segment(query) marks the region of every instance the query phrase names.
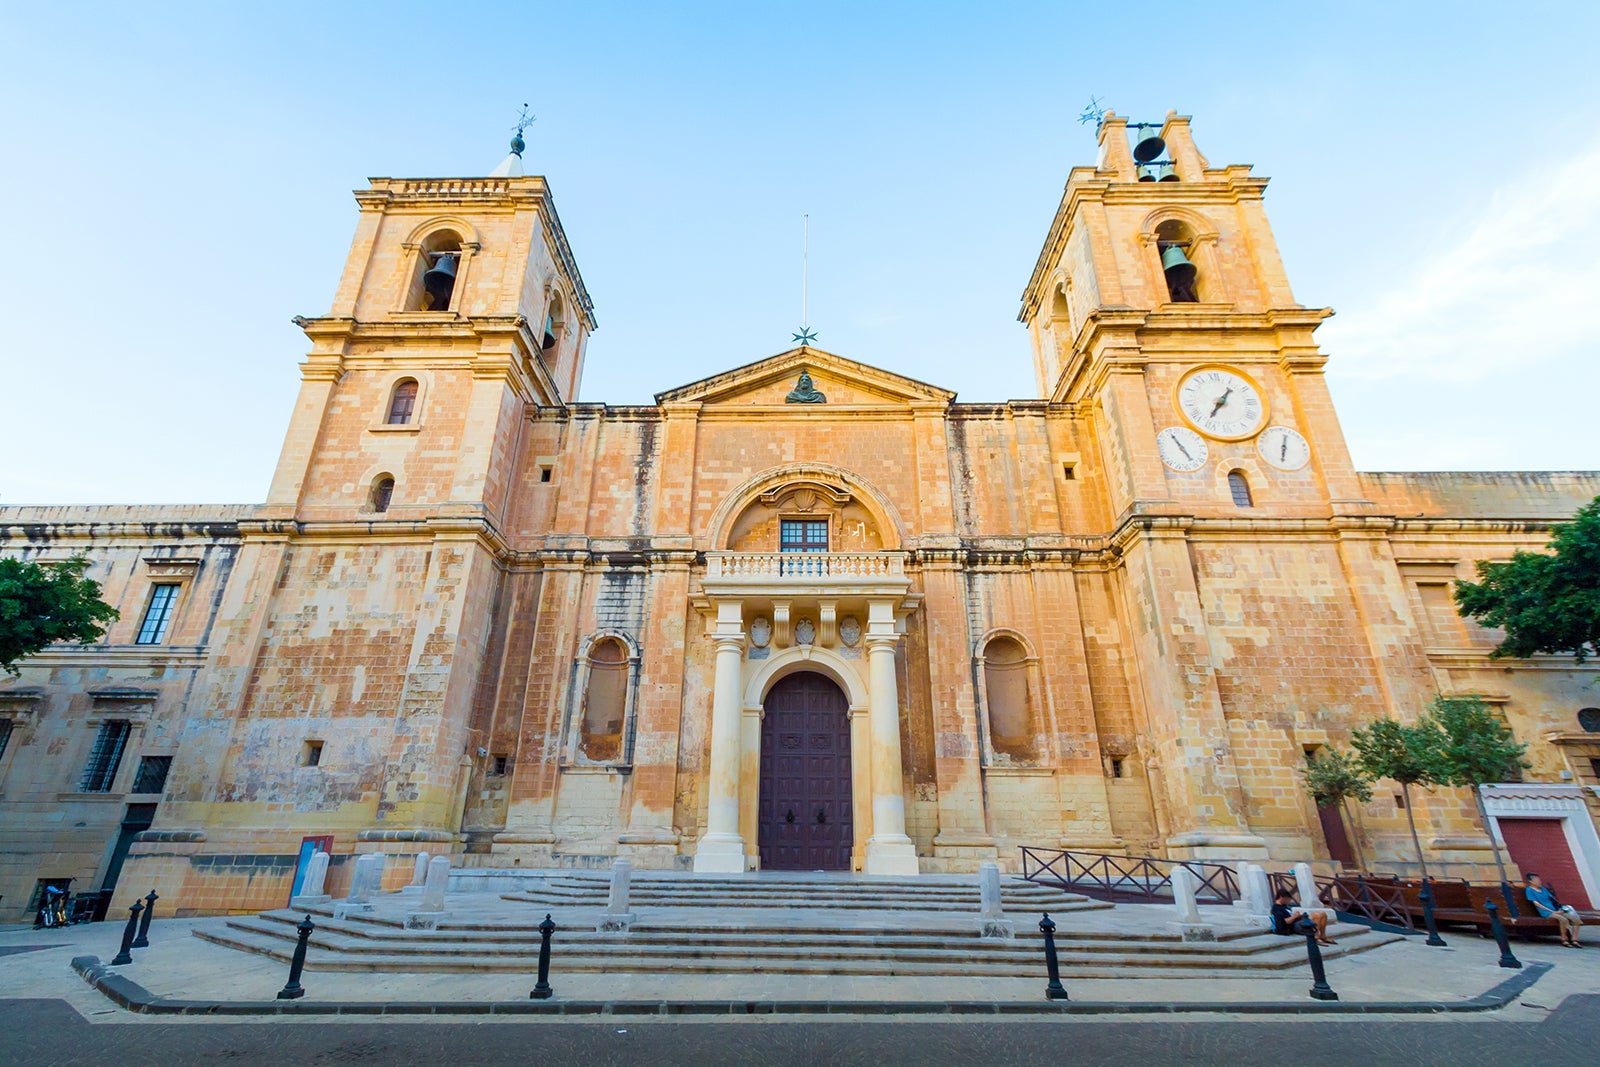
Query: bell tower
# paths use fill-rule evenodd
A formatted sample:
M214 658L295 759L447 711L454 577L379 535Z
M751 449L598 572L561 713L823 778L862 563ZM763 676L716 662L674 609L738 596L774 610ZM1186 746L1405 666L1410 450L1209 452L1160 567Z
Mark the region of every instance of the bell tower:
M1354 590L1379 589L1381 562L1359 532L1372 505L1365 501L1330 399L1313 331L1332 311L1303 307L1293 295L1263 208L1266 183L1246 165L1212 166L1193 143L1189 118L1169 112L1162 123L1134 123L1107 111L1098 124L1098 162L1073 169L1023 298L1020 319L1029 329L1040 396L1067 411L1099 453L1122 606L1142 673L1146 752L1174 819L1165 844L1171 857L1264 856L1269 837L1299 834L1299 812L1244 801L1265 786L1245 723L1262 715L1260 698L1241 697L1236 679L1241 649L1279 647L1273 626L1286 617L1348 612L1348 603L1324 607L1314 591L1346 580ZM1290 530L1318 532L1302 545L1277 547ZM1389 611L1374 594L1359 610L1380 619Z
M496 514L505 508L510 456L503 436L514 428L522 404L561 407L577 398L588 334L596 327L593 309L544 177L522 174L520 135L506 160L488 177L398 179L376 178L355 194L360 213L349 256L327 315L295 318L313 345L302 367L302 387L266 506L272 517L403 512L412 518L447 513ZM389 497L374 496L375 479L393 479ZM454 463L440 462L443 450L453 451Z

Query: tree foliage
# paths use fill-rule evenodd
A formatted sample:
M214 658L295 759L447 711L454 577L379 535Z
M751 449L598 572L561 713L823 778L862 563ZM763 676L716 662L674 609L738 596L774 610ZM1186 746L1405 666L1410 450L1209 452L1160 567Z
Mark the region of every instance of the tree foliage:
M1425 716L1413 724L1404 724L1392 719L1380 719L1353 731L1351 740L1363 769L1373 778L1388 778L1405 786L1441 784L1448 772L1441 753L1442 741L1438 724L1429 717Z
M1486 784L1514 779L1527 764L1522 759L1528 745L1516 741L1511 731L1482 700L1475 698L1441 697L1431 702L1427 715L1438 728L1439 784L1474 788Z
M15 677L18 673L15 663L59 641L91 642L103 637L109 624L118 617L117 611L100 599L100 584L83 576L89 562L86 557L78 556L53 564L41 564L10 557L0 559L0 669Z
M1572 522L1560 526L1549 541L1549 554L1519 551L1506 561L1480 561L1476 566L1479 582L1457 582L1454 595L1460 613L1507 633L1491 656L1522 658L1538 653L1572 654L1580 664L1590 655L1600 654L1600 497L1578 511Z
M1307 762L1304 772L1304 786L1319 808L1340 806L1348 799L1366 803L1372 799L1371 779L1354 754L1326 747Z

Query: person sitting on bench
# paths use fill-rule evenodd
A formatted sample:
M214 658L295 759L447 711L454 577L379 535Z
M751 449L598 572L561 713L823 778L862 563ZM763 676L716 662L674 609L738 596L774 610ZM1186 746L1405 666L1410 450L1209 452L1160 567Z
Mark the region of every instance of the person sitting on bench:
M1295 928L1302 922L1311 922L1315 928L1317 944L1329 947L1337 943L1326 935L1328 916L1326 911L1305 911L1299 908L1294 892L1286 888L1275 892L1271 913L1274 934L1293 936L1305 932Z
M1555 920L1558 924L1562 945L1569 947L1581 947L1579 939L1583 923L1573 908L1560 904L1552 888L1544 884L1542 879L1537 873L1527 872L1524 894L1527 901L1540 917Z

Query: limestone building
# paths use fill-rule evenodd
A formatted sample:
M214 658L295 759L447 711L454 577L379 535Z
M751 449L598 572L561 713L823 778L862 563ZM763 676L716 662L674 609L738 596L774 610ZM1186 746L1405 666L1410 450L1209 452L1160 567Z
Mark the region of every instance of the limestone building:
M1021 300L1039 387L1033 398L966 404L941 387L806 345L661 391L647 407L579 399L594 310L546 183L511 158L490 178L377 179L357 194L356 236L327 314L299 320L311 347L267 501L237 508L0 508L3 550L45 560L85 551L123 618L100 645L52 649L0 684L0 912L21 918L43 880L73 878L75 891L116 885L117 906L152 888L182 913L281 907L310 840L332 850L335 892L353 854L451 851L475 866L601 865L622 854L644 869L824 868L901 875L1017 863L1019 844L1182 857L1349 863L1356 848L1380 870L1412 868L1404 815L1385 786L1349 827L1306 799L1296 768L1376 715L1413 716L1435 693L1483 695L1532 748L1527 781L1493 788L1490 803L1514 859L1539 856L1570 896L1600 902L1600 843L1593 822L1600 757L1595 668L1556 658L1490 662L1495 637L1456 617L1448 586L1480 560L1543 545L1556 524L1600 492L1600 473L1372 474L1354 470L1329 396L1314 332L1329 312L1295 302L1262 207L1265 179L1205 161L1181 116L1159 129L1171 162L1136 163L1124 119L1105 118L1097 164L1074 168ZM1467 795L1445 789L1416 799L1430 867L1479 874L1494 862Z

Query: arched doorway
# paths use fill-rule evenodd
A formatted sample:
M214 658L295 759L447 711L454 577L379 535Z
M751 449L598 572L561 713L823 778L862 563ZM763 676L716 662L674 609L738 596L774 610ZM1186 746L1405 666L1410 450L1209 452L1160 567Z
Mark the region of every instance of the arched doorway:
M765 700L761 736L758 847L762 869L799 870L850 870L853 846L850 735L847 697L833 681L818 673L806 671L786 676L773 685Z

